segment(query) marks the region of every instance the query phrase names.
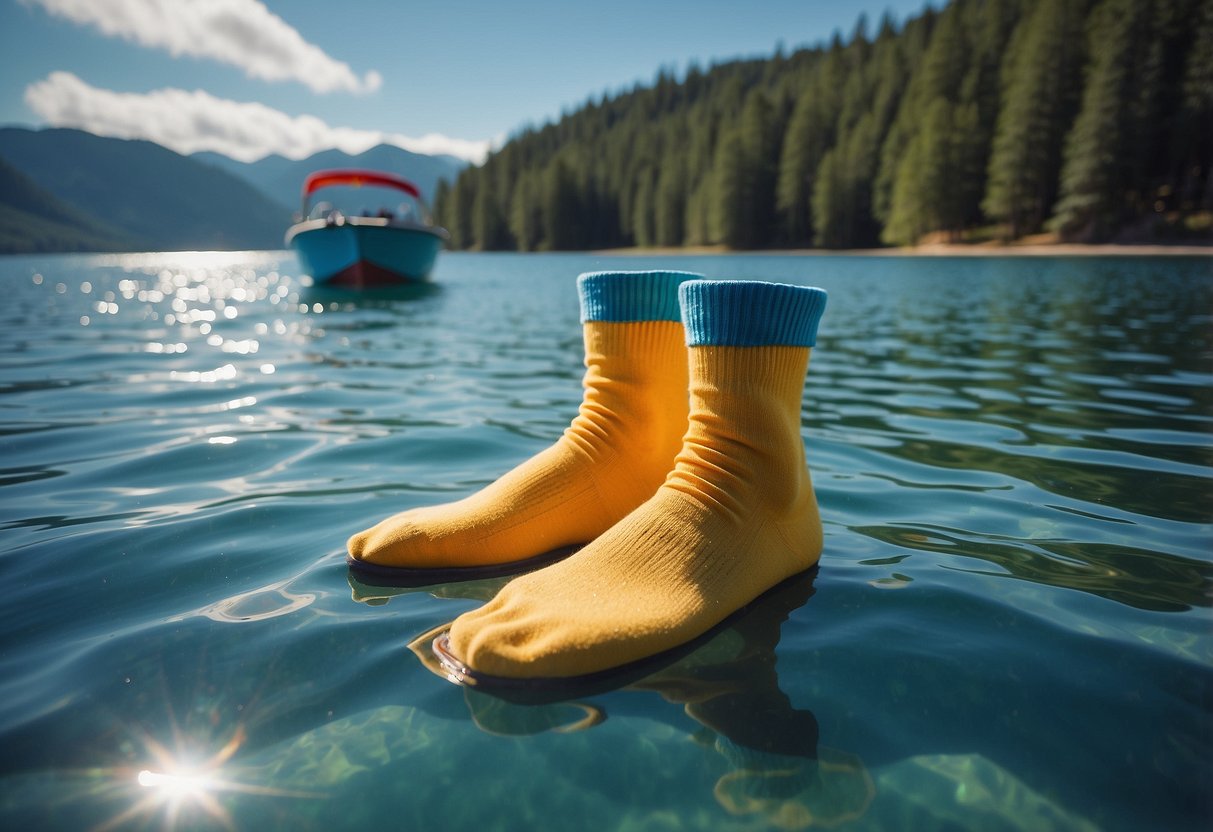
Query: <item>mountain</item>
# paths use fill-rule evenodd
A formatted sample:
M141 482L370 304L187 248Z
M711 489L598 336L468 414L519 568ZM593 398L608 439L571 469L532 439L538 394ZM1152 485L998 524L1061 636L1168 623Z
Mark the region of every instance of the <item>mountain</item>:
M294 208L299 204L301 186L306 176L313 171L329 168L365 168L389 172L405 178L417 185L428 203L433 203L439 180L454 182L467 163L452 156L430 156L411 152L391 145L381 144L355 156L335 149L322 151L302 160L290 160L278 155L272 155L251 163L240 162L214 152L193 153L190 158L208 164L244 179L270 198ZM357 195L343 190L339 205L348 212L381 207L377 200L369 199L365 205L357 203ZM351 195L355 198L354 205L346 200Z
M62 202L12 166L0 159L0 254L56 251L112 251L132 248L134 241L114 228L107 227Z
M0 132L0 158L60 203L88 218L88 228L112 228L126 243L113 242L120 248L158 250L281 248L291 209L268 198L241 178L147 141L104 138L77 130L2 128ZM1 192L10 208L19 195L9 192L10 181L19 189L21 180L6 180ZM113 249L99 238L89 247Z

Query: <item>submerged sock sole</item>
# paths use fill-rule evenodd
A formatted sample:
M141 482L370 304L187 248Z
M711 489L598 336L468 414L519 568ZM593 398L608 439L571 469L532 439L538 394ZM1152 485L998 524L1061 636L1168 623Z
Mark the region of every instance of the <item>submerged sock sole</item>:
M374 586L397 587L421 587L439 584L478 580L522 574L542 568L563 559L576 552L581 546L571 545L552 550L535 556L518 560L474 566L458 566L423 568L413 568L382 565L359 559L347 554L346 563L351 572L355 573L362 582Z
M814 582L819 567L815 566L786 578L699 635L660 652L638 658L625 664L574 676L547 676L517 677L498 675L474 669L461 660L452 650L449 639L449 626L438 627L420 637L430 641L429 649L445 677L458 684L483 689L508 700L529 704L554 702L613 690L644 678L693 652L739 620L759 609L768 599L793 589L797 584Z

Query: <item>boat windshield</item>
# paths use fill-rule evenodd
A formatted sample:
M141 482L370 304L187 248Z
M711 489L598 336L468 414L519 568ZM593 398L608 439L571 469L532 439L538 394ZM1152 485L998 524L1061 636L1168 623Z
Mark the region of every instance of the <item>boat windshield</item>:
M339 210L345 217L358 217L381 218L389 221L425 225L433 224L430 213L424 202L408 194L401 195L400 191L372 186L354 187L335 185L324 188L326 199L317 202L308 210L307 220L326 219L335 211Z

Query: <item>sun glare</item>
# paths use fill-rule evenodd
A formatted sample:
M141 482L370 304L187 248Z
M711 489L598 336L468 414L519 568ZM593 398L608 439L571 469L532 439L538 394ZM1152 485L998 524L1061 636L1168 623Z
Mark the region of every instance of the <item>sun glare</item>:
M189 762L184 754L175 755L165 747L149 738L144 741L147 751L155 760L156 768L147 768L124 774L123 781L137 787L138 796L120 814L93 828L92 832L110 832L140 818L143 823L159 814L159 828L172 831L182 825L193 826L201 816L226 829L232 830L236 828L228 809L217 799L223 792L270 797L293 798L319 798L320 794L260 786L223 777L224 769L244 740L244 730L239 728L226 745L208 759L197 763Z
M136 808L144 810L160 807L164 813L165 828L172 829L184 810L191 806L200 809L225 828L233 828L228 812L212 797L212 792L223 789L225 785L205 773L180 772L174 773L158 772L145 769L138 773L136 780L139 785L152 792L147 798L139 803Z
M206 775L161 773L148 770L141 770L136 778L140 786L157 789L167 797L171 798L182 798L209 791L213 785L212 779Z

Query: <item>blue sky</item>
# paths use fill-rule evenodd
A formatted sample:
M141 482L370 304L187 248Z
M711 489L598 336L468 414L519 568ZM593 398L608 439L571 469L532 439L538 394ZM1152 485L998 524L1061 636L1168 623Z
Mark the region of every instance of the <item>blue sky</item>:
M868 14L872 31L887 9L898 21L942 0L756 0L752 2L621 0L609 4L527 0L501 1L327 0L0 0L0 52L6 65L0 76L0 125L77 127L106 135L151 139L184 153L208 148L250 161L272 151L296 158L335 145L354 152L384 140L421 152L447 152L477 160L491 144L529 124L541 124L595 96L651 80L662 65L682 72L692 60L703 66L736 57L771 55L780 42L787 50L826 41L836 29L848 36L861 12Z

